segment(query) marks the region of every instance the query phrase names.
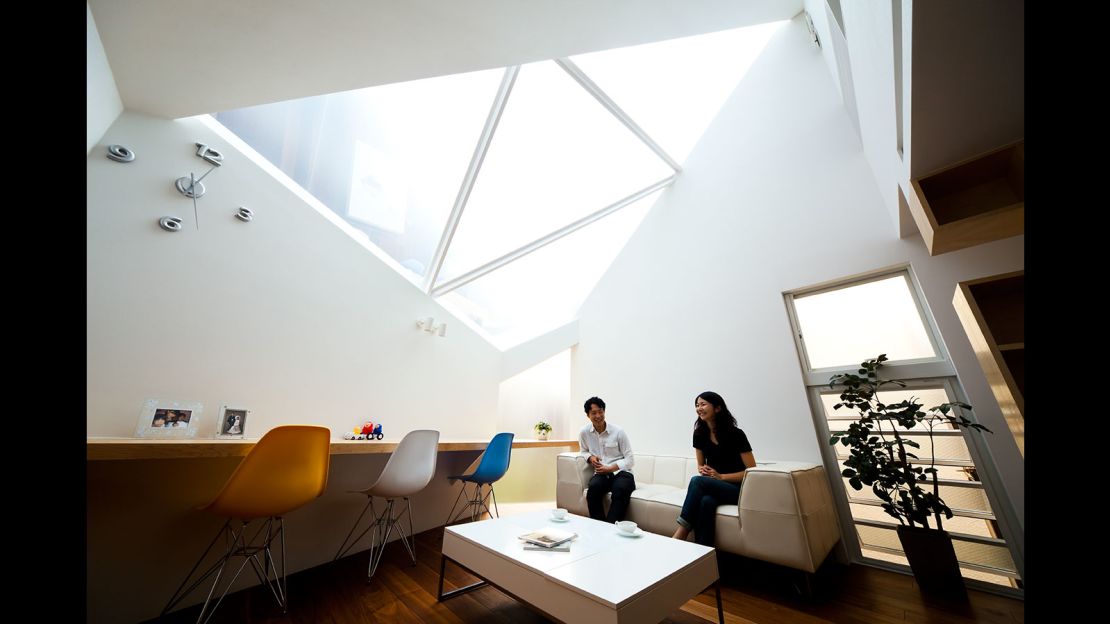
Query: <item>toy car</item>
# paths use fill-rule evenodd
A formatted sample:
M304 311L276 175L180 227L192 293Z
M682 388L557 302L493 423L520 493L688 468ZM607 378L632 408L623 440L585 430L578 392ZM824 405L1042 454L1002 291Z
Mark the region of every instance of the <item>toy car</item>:
M380 424L375 425L371 422L367 422L362 427L359 439L373 439L382 440L384 436L382 432L382 425ZM360 436L365 436L364 438Z

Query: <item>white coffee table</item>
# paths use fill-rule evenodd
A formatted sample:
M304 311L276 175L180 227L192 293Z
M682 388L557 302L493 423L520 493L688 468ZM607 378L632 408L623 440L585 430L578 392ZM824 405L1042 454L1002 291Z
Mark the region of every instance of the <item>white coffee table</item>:
M712 548L644 532L640 537L623 537L612 524L572 515L567 522L553 522L548 511L539 511L517 516L446 527L443 540L438 600L444 600L489 584L558 620L577 623L624 624L661 621L711 584L715 586L719 621L724 622L715 552ZM545 526L578 533L568 552L556 552L527 550L517 536ZM448 559L485 581L443 593L443 575Z

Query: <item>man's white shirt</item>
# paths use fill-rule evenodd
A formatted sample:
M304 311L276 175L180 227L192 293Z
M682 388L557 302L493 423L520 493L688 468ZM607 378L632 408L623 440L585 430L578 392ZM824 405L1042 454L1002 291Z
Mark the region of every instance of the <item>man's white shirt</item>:
M591 454L600 458L602 464L606 466L616 464L619 469L612 474L618 474L622 471L633 472L634 459L632 449L627 434L622 428L607 422L605 432L598 434L591 422L580 430L579 437L580 451L579 455L588 459Z

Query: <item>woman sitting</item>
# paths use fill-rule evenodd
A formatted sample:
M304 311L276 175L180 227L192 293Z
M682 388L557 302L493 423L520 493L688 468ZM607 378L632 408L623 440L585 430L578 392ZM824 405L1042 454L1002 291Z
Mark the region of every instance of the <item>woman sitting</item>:
M736 419L729 411L722 397L715 392L707 391L698 395L695 401L696 418L693 439L699 474L691 479L684 504L677 520L679 527L672 536L684 541L693 529L696 543L708 546L714 546L716 508L721 505L737 504L746 469L757 465L745 432L738 428Z

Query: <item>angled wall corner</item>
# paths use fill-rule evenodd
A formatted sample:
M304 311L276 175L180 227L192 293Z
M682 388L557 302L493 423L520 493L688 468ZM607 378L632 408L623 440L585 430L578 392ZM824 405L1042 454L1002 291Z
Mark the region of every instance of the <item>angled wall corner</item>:
M89 153L123 110L121 99L90 7L87 3L87 153Z

